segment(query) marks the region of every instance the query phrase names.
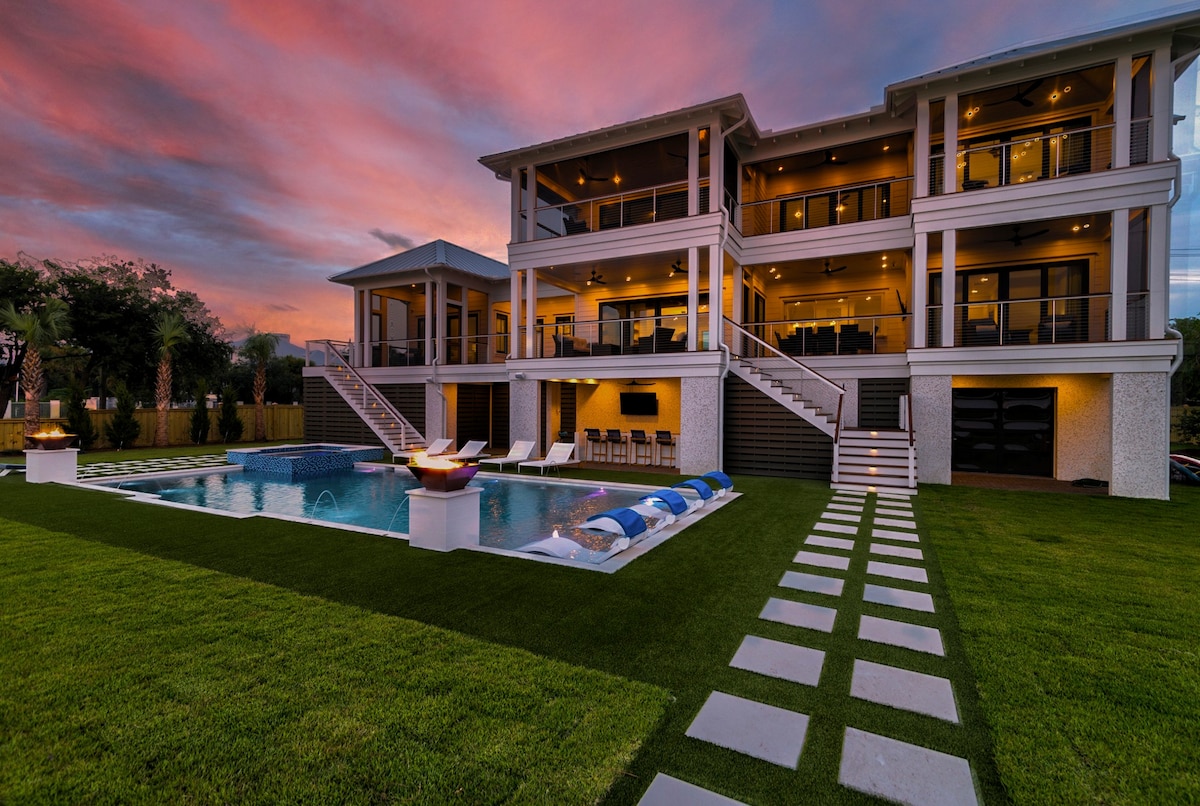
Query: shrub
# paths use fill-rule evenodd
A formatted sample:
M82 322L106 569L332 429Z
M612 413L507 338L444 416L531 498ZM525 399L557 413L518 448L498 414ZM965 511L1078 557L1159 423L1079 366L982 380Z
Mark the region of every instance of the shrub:
M244 425L238 413L236 389L227 385L222 391L222 396L220 411L218 419L218 429L224 442L237 442L241 437L244 429Z
M99 437L91 415L85 404L85 396L86 392L82 384L76 381L70 384L67 393L66 405L68 425L68 431L77 435L77 446L82 450L90 450L95 444Z
M204 445L207 441L211 425L209 412L207 406L207 385L201 380L197 385L195 393L195 403L190 422L190 437L193 444Z
M132 394L123 382L117 382L112 385L117 404L114 416L105 426L105 434L111 446L121 451L124 447L131 447L139 435L141 427L135 416L136 404Z
M1200 445L1200 406L1187 407L1182 413L1177 424L1177 429L1182 440L1192 445Z

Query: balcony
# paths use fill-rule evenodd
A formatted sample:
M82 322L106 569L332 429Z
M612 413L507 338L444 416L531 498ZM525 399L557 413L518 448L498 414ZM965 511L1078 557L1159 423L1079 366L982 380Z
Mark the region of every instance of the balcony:
M570 358L625 355L650 355L687 352L686 314L630 318L538 325L534 327L534 352L528 358ZM702 330L699 334L698 345L708 344L708 330ZM522 336L527 328L521 328Z
M912 190L912 176L860 184L829 188L794 194L773 199L739 205L735 214L735 223L743 236L753 236L804 230L909 215Z
M1095 343L1111 341L1111 293L1074 296L955 304L953 347L969 347ZM1128 295L1126 308L1127 322L1126 340L1146 339L1147 335L1147 316L1148 294L1141 292ZM937 347L942 345L942 305L930 305L928 309L928 346Z
M688 214L688 183L684 181L558 204L536 207L535 241L685 218ZM700 185L697 209L702 213L708 211L708 183L704 180Z
M763 341L773 345L781 352L796 356L820 356L901 353L907 349L908 314L888 314L883 315L814 320L791 320L741 324L744 329Z

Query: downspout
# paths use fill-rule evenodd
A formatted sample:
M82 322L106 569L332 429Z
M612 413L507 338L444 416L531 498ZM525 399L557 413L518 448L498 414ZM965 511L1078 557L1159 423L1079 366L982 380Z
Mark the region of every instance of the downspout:
M442 383L437 376L437 367L441 357L442 343L435 332L434 340L435 348L435 357L430 365L432 374L425 381L431 384L434 391L441 399L441 418L443 437L446 430L448 399L442 389ZM436 287L437 283L427 265L424 269L432 287ZM428 322L427 327L433 326L433 322Z

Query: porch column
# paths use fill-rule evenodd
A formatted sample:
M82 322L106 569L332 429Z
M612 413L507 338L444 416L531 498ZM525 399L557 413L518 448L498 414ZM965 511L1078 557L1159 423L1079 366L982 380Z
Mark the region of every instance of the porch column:
M524 239L528 243L532 243L538 236L538 168L530 165L527 170L526 205L526 235Z
M363 290L357 290L355 294L355 323L353 339L356 346L352 347L350 360L353 366L366 366L369 355L369 351L365 345L369 339L369 291Z
M526 335L524 357L530 358L539 356L536 347L537 341L541 334L536 332L536 316L537 272L531 268L525 271L526 276L525 318Z
M1132 56L1122 55L1117 58L1115 67L1113 150L1113 169L1128 167L1130 164L1132 80Z
M432 364L434 359L435 334L434 330L436 313L435 303L436 291L436 283L429 277L425 282L425 351L425 365Z
M1167 160L1170 152L1170 141L1173 122L1171 113L1173 105L1174 73L1171 61L1170 49L1169 45L1158 49L1153 53L1151 123L1150 162L1159 162Z
M447 283L445 277L439 277L437 284L436 320L437 324L436 344L438 363L442 365L446 364L446 358L449 352L447 343L448 329L447 315L449 307L447 303Z
M523 168L517 167L512 169L512 174L510 178L510 195L511 209L510 240L514 243L519 243L523 241L524 232L524 225L521 219L521 212L523 208L524 198L521 186L521 177Z
M917 101L916 116L916 125L913 146L913 162L914 184L912 194L913 198L929 196L930 133L929 104L928 99L921 99ZM950 160L946 155L945 160Z
M719 117L710 128L708 136L710 141L709 184L709 208L701 213L717 212L722 208L721 187L723 174L724 142L724 136L721 130Z
M1149 296L1147 337L1151 339L1164 338L1166 332L1169 294L1169 249L1170 209L1166 204L1149 207L1149 270L1148 274Z
M913 255L911 266L912 275L910 284L911 292L910 310L912 314L912 329L909 335L909 347L915 349L927 347L928 319L928 288L928 233L918 231L915 235Z
M956 172L958 145L957 141L958 115L958 96L953 94L945 96L944 103L944 183L943 192L950 195L956 191L957 171Z
M1127 339L1128 260L1129 209L1119 209L1112 212L1112 231L1110 260L1111 270L1110 279L1111 297L1109 311L1109 319L1110 331L1107 337L1112 341L1123 341Z
M687 173L688 189L688 209L687 213L689 217L696 216L699 212L699 166L700 162L699 149L699 128L692 128L689 132Z
M522 354L520 339L516 337L520 330L521 316L521 273L515 270L510 272L510 312L509 325L510 333L508 357L514 359L520 358Z
M699 256L697 247L689 247L687 261L687 351L695 351L699 342L698 337L699 315L698 317L699 295L698 285L699 277Z
M732 274L731 305L731 320L736 323L743 324L743 312L745 301L745 272L743 266L739 263L735 263ZM733 340L729 347L734 354L739 355L743 353L743 342L740 331L733 331Z
M723 252L721 246L717 244L708 246L709 256L709 305L708 318L709 338L707 347L712 350L719 349L719 345L723 340L723 331L722 314L724 309L723 298Z
M942 233L942 322L941 347L953 347L955 340L955 273L956 251L956 230L947 230Z

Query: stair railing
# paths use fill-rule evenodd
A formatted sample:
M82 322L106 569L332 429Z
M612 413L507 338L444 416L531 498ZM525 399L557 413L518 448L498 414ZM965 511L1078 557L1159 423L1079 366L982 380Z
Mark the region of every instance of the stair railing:
M400 424L402 431L400 436L402 444L410 432L418 441L425 442L424 438L416 428L371 384L345 359L340 351L335 349L333 341L323 341L329 348L327 361L331 361L326 366L339 371L345 371L355 379L362 391L361 414L367 424L371 425L369 414L372 402Z
M915 432L913 420L911 394L901 395L902 410L905 416L905 420L902 424L908 434L908 488L915 488Z
M799 373L800 388L794 391L806 400L813 399L803 393L805 380L811 380L819 389L836 395L836 407L830 404L830 408L836 408L837 414L835 430L840 426L842 401L845 393L845 389L823 375L797 360L795 356L783 352L745 328L727 317L722 317L731 337L727 338L725 343L731 346L734 355L743 358L760 358L767 357L783 359L788 370Z

